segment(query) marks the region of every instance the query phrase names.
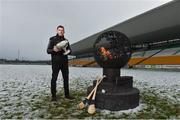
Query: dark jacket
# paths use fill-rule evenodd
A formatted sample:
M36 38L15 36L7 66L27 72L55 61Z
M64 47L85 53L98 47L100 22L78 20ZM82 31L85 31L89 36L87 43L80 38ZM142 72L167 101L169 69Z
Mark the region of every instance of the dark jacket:
M50 54L51 54L51 60L54 61L68 61L68 59L67 55L63 55L64 51L62 50L57 52L53 51L53 47L58 43L64 40L65 40L65 38L60 36L57 34L57 35L50 38L47 49L47 53ZM70 49L70 51L71 51L70 45L68 44L67 50L68 49ZM71 52L70 53L68 55L71 53Z

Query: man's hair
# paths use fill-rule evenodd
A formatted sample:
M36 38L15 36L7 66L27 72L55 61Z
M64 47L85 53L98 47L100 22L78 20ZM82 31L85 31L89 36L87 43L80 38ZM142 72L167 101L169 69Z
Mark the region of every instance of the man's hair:
M64 30L64 26L60 25L56 28L58 29L59 28L63 28Z

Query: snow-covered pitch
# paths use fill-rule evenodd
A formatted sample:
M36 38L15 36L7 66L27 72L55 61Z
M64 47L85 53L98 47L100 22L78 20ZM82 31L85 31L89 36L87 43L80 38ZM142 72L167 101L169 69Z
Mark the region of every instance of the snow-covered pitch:
M42 111L32 111L31 103L38 101L40 97L45 96L51 96L50 91L51 69L51 65L0 65L0 118L4 118L6 116L11 115L13 119L17 117L19 113L23 113L23 118L36 118L38 112L44 112ZM180 76L179 72L161 71L144 70L122 69L121 71L121 75L132 76L134 77L134 86L138 88L142 91L145 87L150 89L154 89L157 94L159 94L163 97L164 95L175 102L180 102L180 98L178 98L178 93L180 93ZM102 75L102 68L95 68L73 67L69 67L70 73L69 72L70 79L70 89L77 91L85 91L88 86L92 85L92 81L96 79L98 76ZM61 71L57 81L57 90L61 90L63 85L62 81ZM140 104L141 105L133 110L123 111L126 112L135 112L139 110L139 109L143 109L144 105ZM121 111L116 113L117 114L123 113ZM103 111L103 113L108 113L108 111Z

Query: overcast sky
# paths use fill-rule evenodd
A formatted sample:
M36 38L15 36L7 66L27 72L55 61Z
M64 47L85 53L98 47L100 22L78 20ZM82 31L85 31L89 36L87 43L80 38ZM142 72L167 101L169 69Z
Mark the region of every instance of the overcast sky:
M47 60L51 58L46 52L47 45L50 37L56 34L55 30L58 25L63 25L65 28L65 35L69 40L71 44L76 42L95 33L122 22L137 15L141 14L151 9L159 6L172 0L0 0L0 58L12 59L16 59L18 56L18 49L20 52L20 59L39 60Z

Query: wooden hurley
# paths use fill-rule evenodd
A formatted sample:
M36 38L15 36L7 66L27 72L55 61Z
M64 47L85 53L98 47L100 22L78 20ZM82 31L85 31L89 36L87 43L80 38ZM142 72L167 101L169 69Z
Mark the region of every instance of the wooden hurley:
M97 89L99 84L97 83L94 89L94 93L91 101L90 100L90 104L88 108L88 113L90 114L94 114L96 110L95 105L95 100ZM105 76L104 74L103 76L100 80L99 82L101 82Z
M96 85L89 95L81 102L77 105L77 108L81 110L81 109L85 108L85 105L86 107L88 103L89 105L89 101L92 95L95 96L92 94L96 91L97 87L101 82L105 76L104 74L103 77L99 77L96 82Z

